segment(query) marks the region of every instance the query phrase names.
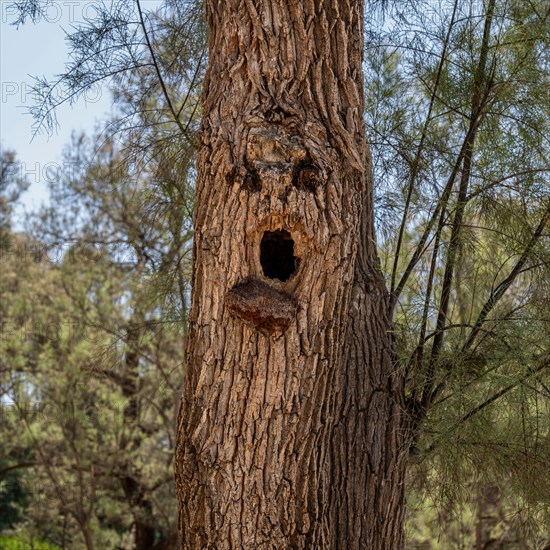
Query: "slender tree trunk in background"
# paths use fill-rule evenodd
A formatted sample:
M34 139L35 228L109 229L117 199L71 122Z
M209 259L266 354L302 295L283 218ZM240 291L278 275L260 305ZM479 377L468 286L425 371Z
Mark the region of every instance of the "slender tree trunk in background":
M143 336L142 332L145 322L145 318L141 312L135 312L127 327L126 351L123 374L120 380L120 385L123 395L127 401L124 411L124 425L126 434L133 434L133 439L121 439L120 444L121 450L129 454L140 446L142 442L140 431L140 395L141 389L139 367L140 356L145 352L140 349L140 340ZM129 460L121 469L118 475L125 495L133 515L135 536L134 541L135 550L149 550L153 548L156 531L153 516L153 505L144 487L140 467Z
M359 1L213 0L206 3L210 33L210 64L206 79L198 169L193 293L185 386L180 414L175 462L180 534L183 548L254 548L400 549L403 543L404 429L402 415L402 381L394 373L386 296L374 245L372 188L362 116L363 3Z

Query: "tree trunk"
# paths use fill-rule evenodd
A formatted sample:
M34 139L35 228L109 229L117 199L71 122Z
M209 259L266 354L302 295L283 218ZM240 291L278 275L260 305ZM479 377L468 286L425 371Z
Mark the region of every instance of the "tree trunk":
M145 318L142 312L138 310L134 313L127 326L126 352L123 371L119 383L124 397L127 401L124 410L124 435L120 441L120 449L123 455L132 457L142 443L142 435L140 425L140 378L139 365L140 357L147 351L139 348L144 335L142 331L145 324ZM150 550L154 546L156 531L152 503L143 482L141 470L129 457L121 467L118 476L134 520L134 550Z
M180 411L175 466L182 548L270 548L399 549L403 543L404 430L402 416L402 380L395 375L386 296L375 252L370 177L362 117L363 3L358 1L214 0L207 2L210 63L205 83L196 204L193 292L184 396Z

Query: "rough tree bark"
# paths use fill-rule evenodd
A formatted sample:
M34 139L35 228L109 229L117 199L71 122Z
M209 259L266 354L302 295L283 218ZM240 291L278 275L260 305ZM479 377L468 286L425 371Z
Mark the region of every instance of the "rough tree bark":
M180 411L175 466L182 548L256 548L399 549L403 543L404 426L401 379L394 371L387 300L374 245L371 177L362 118L363 5L362 1L212 0L207 2L210 60L205 85L198 168L193 289L185 389Z

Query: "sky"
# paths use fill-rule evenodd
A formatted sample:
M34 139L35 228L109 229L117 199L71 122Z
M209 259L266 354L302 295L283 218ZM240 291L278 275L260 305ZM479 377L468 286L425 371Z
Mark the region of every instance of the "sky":
M14 10L11 6L12 0L0 0L1 15L0 28L0 72L1 92L0 115L0 141L2 150L14 150L22 164L21 170L31 184L29 189L22 197L22 208L17 212L20 217L25 210L35 209L48 199L47 185L62 166L61 156L64 146L69 143L72 132L92 133L96 124L110 115L111 108L110 95L106 88L98 88L72 106L66 105L58 109L57 115L59 127L52 136L43 133L33 136L33 119L27 112L33 101L31 90L34 76L45 76L49 79L62 72L68 56L68 49L64 39L65 31L71 31L71 25L77 25L87 16L92 18L97 0L59 0L51 3L45 20L35 25L29 21L18 28L10 24L14 21Z
M51 0L45 19L35 25L29 20L18 28L12 24L15 19L15 11L12 6L13 0L0 0L0 150L14 150L21 165L21 172L30 183L29 189L22 195L20 207L15 212L15 228L23 228L25 213L37 209L48 202L48 185L63 166L62 157L63 149L70 141L72 132L85 132L91 134L98 125L112 114L110 91L105 87L95 90L71 106L63 105L57 110L58 128L51 136L44 132L35 135L33 128L33 119L27 112L33 101L31 90L35 76L51 78L64 71L69 52L65 39L66 33L83 21L85 17L94 17L94 7L100 0ZM160 0L145 0L147 9L153 9L160 4Z

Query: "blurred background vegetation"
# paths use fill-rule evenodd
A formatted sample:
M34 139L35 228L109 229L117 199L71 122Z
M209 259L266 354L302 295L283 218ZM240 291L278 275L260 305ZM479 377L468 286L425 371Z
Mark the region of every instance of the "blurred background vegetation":
M4 149L1 160L0 222L0 549L176 549L176 509L172 469L175 423L184 372L184 348L190 292L193 237L194 159L201 113L200 92L207 61L206 34L202 2L168 0L152 11L145 2L98 2L93 17L72 28L66 36L72 53L63 76L35 80L33 114L37 130L54 131L58 105L74 101L99 81L110 87L116 114L92 135L74 135L50 184L50 203L16 224L13 212L29 184L14 152ZM407 549L550 549L550 315L550 6L543 0L367 2L365 26L365 121L371 144L376 189L375 206L381 263L390 293L400 365L407 378L407 396L415 438L409 453ZM40 20L50 2L43 0L15 1L21 25Z

